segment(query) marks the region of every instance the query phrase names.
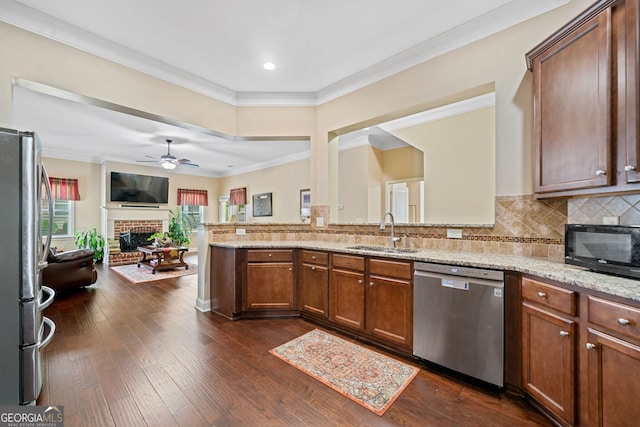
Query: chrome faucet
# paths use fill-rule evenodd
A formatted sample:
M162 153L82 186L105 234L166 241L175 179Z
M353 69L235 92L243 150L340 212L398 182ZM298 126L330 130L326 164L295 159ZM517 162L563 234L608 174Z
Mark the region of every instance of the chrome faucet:
M382 220L380 226L380 230L385 230L385 219L388 215L390 217L391 229L391 247L394 248L396 247L396 242L400 241L401 239L400 237L396 237L394 227L395 227L395 223L393 215L391 212L387 212L383 215Z

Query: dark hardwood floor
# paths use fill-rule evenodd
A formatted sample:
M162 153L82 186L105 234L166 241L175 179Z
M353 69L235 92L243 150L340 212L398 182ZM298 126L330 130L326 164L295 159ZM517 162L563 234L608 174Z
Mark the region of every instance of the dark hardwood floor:
M132 284L104 266L99 266L98 282L90 287L58 296L56 301L44 313L57 324L56 336L45 351L45 383L37 405L64 405L65 426L242 426L509 426L552 425L549 421L518 398L497 394L424 368L381 418L270 354L269 350L315 328L314 324L298 319L228 321L218 315L195 311L197 275L149 283Z

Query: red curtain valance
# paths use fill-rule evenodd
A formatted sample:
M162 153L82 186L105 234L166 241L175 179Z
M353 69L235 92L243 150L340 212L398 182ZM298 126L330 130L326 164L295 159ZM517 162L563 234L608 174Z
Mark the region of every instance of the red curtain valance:
M177 198L177 205L200 206L208 206L208 194L207 190L182 189L178 189Z
M246 203L246 188L236 188L230 190L229 204L233 206L238 205L245 205Z
M78 179L73 179L61 178L49 177L49 180L52 192L52 198L55 200L80 200L78 185Z

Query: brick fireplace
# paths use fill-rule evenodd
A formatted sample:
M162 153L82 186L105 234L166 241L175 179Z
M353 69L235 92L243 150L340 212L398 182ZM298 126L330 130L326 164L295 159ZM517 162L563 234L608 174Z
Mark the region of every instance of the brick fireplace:
M126 248L122 248L120 236L123 232L135 231L139 229L157 230L162 230L162 221L152 220L116 220L114 223L114 240L117 240L120 246L117 250L115 248L109 251L108 262L109 265L115 265L130 264L136 262L143 257L139 251L127 251Z
M168 227L169 210L157 208L113 207L103 208L106 236L109 242L105 262L112 266L135 263L142 258L142 254L136 250L130 252L121 250L120 243L120 233L132 231L148 230L167 231Z

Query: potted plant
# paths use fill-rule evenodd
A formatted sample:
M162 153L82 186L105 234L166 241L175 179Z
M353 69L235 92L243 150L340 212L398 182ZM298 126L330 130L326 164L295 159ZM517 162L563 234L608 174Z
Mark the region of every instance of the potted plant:
M103 261L106 241L104 237L96 228L80 230L75 232L75 245L79 248L89 248L95 251L93 257L96 263L100 263Z
M147 240L152 242L152 245L156 247L169 247L174 245L173 239L170 237L168 232L163 232L159 231L152 234Z
M192 222L188 216L183 214L178 208L174 211L170 211L170 217L168 231L166 232L157 232L151 235L148 239L149 241L153 241L155 245L159 247L174 246L184 246L190 244L189 234L193 231Z
M178 208L174 211L170 211L169 232L169 236L174 242L176 246L184 246L190 244L189 234L192 232L192 223L186 214L185 216Z

